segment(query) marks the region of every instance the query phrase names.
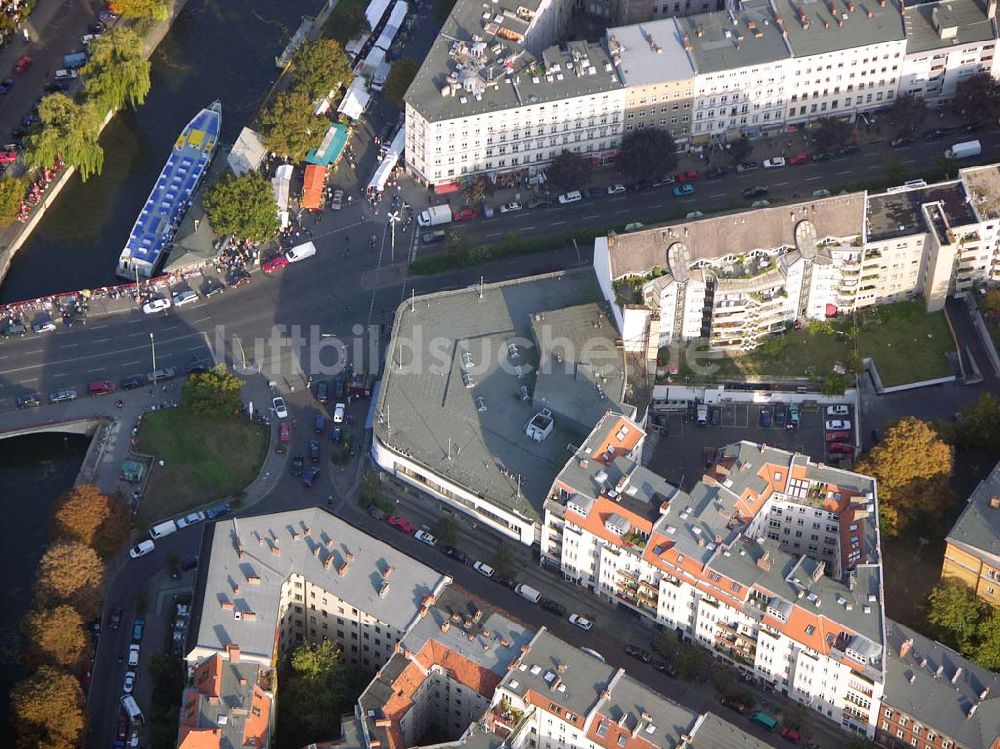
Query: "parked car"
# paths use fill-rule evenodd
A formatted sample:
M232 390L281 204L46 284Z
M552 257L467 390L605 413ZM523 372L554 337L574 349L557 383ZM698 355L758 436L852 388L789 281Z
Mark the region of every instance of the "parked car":
M319 463L321 455L320 452L320 445L319 441L314 439L308 442L308 450L310 461L315 464Z
M890 147L895 148L899 148L907 146L913 144L916 140L911 136L903 136L890 141Z
M325 416L321 413L316 413L314 416L314 434L322 434L325 430Z
M313 466L308 469L303 476L302 481L304 487L309 488L313 485L318 477L320 470L318 467Z
M826 408L826 415L829 417L845 417L850 415L850 411L848 405L833 405Z
M837 149L836 154L839 157L857 154L860 152L860 146L855 143L850 143Z
M110 381L94 381L88 384L88 395L92 396L107 395L113 394L116 390L116 387L114 383Z
M853 454L853 447L849 444L837 442L839 443L832 443L827 445L827 451L833 455L844 455Z
M336 403L333 416L333 423L338 424L343 423L345 416L345 412L346 408L344 403Z
M205 514L199 511L195 511L176 520L177 529L180 529L199 523L205 520Z
M424 232L421 235L421 242L426 245L442 243L447 240L447 232L441 228L437 230Z
M390 515L387 519L387 523L392 527L405 533L414 533L414 526L406 519L395 515Z
M626 655L637 659L645 663L649 663L652 659L651 653L635 645L626 645L625 650Z
M211 297L217 294L224 293L225 289L225 286L220 280L209 278L203 286L203 293L205 297Z
M124 612L122 608L118 608L113 610L109 619L109 625L110 629L115 630L119 629Z
M527 207L531 210L542 208L547 208L552 206L552 201L547 198L539 198L529 202Z
M129 671L125 673L122 690L123 694L131 694L133 691L136 677L136 673L133 671Z
M265 261L261 265L262 271L267 274L271 274L283 269L289 265L288 259L283 254L271 258Z
M680 197L693 194L696 191L693 185L688 183L675 186L672 191L674 196Z
M752 171L759 169L759 163L751 160L752 161L741 162L737 167L737 172L742 173Z
M169 309L171 306L171 301L168 299L163 297L159 297L150 300L143 305L143 312L148 315L157 313Z
M741 194L742 198L748 200L756 200L768 195L770 191L769 188L762 186L756 186L744 189Z
M11 91L15 84L15 80L11 78L3 80L0 84L0 95L6 95Z
M560 617L565 616L566 610L563 605L553 600L545 598L539 600L539 606L550 613Z
M784 428L786 423L786 409L784 405L779 405L775 407L774 416L774 423L776 428Z
M808 163L810 159L808 152L802 152L791 156L787 158L787 163L790 165L802 165Z
M785 167L787 162L783 156L777 156L763 160L763 169L771 169Z
M624 185L619 183L620 184L616 184L608 186L607 191L608 195L615 195L625 193L626 189Z
M674 175L674 179L679 183L695 182L700 177L700 173L694 169Z
M302 476L304 469L304 457L300 455L295 455L292 459L290 472L292 476Z
M745 714L747 707L741 702L731 698L724 697L720 701L722 705L731 709L740 714Z
M825 431L851 431L851 422L846 420L827 420L825 423Z
M570 623L586 631L592 629L593 625L591 621L575 613L569 615L568 620Z
M469 564L470 560L469 556L463 551L451 545L441 545L439 548L442 553L452 559L466 565Z
M332 429L330 435L331 442L335 444L340 444L343 440L343 432L342 428L338 427Z
M230 512L231 508L229 503L222 503L220 504L209 508L205 511L206 519L211 520L224 516Z
M30 68L33 63L33 59L27 55L22 55L16 62L14 66L14 72L17 74L21 74Z
M521 203L514 201L507 203L500 206L500 213L503 214L520 211L523 209Z
M768 407L762 407L760 411L759 418L759 424L761 428L771 428L771 409Z
M331 210L341 210L343 205L344 191L340 189L336 189L333 193L330 206Z
M72 401L77 398L77 392L73 389L63 389L52 392L49 397L50 403L54 404L63 402Z
M12 163L16 161L19 155L17 151L0 151L0 164L8 164Z
M798 743L801 739L801 735L795 730L791 728L787 727L783 727L780 732L781 736L792 743Z
M708 169L704 174L704 178L711 180L718 179L730 173L729 167L719 166Z
M417 530L414 535L417 540L429 546L434 547L437 542L435 537L431 534L423 530Z
M974 122L972 123L967 123L961 127L960 132L964 134L968 133L977 132L985 128L985 123L981 122Z
M148 539L139 542L130 549L129 554L131 558L136 559L151 553L154 549L154 542Z
M484 563L480 561L476 561L473 565L473 568L478 572L484 576L488 578L492 578L495 574L495 570L491 566Z
M122 390L130 390L142 387L146 384L146 378L142 375L131 375L122 379L121 384Z
M277 396L272 399L272 407L276 415L280 419L288 418L288 414L283 397Z
M628 186L628 189L635 193L647 191L652 188L653 184L650 180L640 180Z
M133 668L137 667L139 664L140 646L134 643L129 645L128 661L128 665Z
M473 208L469 206L465 206L453 212L453 220L457 222L468 221L476 219L478 216L478 212Z
M35 391L30 393L26 393L18 396L17 403L19 409L30 408L41 406L41 395Z
M558 200L560 204L567 204L580 201L583 197L580 191L570 191L559 196Z
M325 380L321 380L317 382L315 392L317 401L324 404L327 403L329 395L329 383Z
M585 198L598 198L604 196L605 191L600 188L595 187L591 187L581 191Z
M201 373L209 371L214 367L214 362L211 358L194 356L184 367L185 374Z
M832 431L824 433L826 443L842 442L850 439L850 433L846 431Z
M12 317L3 320L1 333L4 338L24 336L27 332L27 327L21 317Z

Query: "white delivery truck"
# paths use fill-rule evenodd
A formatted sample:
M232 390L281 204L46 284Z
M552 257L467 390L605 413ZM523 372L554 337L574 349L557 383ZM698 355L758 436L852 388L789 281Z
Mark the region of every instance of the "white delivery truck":
M128 694L121 697L121 704L128 716L130 721L135 728L140 729L144 726L144 717L138 706L136 701L132 695Z
M437 226L449 223L453 220L452 213L450 205L446 205L431 206L427 209L421 212L418 217L418 224L422 227L428 227Z
M980 155L982 151L980 140L974 140L955 144L945 151L945 157L951 159L962 159Z
M149 535L154 539L158 539L177 531L177 525L173 519L152 526L149 531Z
M292 248L285 253L286 260L290 263L297 262L311 257L315 255L317 250L314 244L310 241L296 246Z
M538 603L541 597L540 592L533 588L525 584L518 584L514 590L519 595L533 603Z

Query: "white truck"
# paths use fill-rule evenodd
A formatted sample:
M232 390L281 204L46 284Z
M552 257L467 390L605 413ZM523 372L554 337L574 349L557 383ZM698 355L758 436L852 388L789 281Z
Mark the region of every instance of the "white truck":
M432 227L450 223L453 219L452 212L449 204L432 206L418 214L418 224L422 227Z
M538 603L541 597L541 593L535 589L523 583L517 585L514 590L520 596L533 603Z
M955 144L945 151L945 157L951 159L961 159L968 158L980 155L982 151L980 140L974 140Z

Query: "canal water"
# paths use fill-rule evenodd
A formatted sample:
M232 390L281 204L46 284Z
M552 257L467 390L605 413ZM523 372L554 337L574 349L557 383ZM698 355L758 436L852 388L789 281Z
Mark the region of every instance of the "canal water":
M321 0L190 0L152 57L152 87L145 104L136 110L119 113L102 133L105 161L103 173L84 183L75 175L16 256L0 291L0 303L115 283L114 268L133 224L181 129L199 109L216 99L223 103L222 144L232 144L243 126L248 124L279 73L274 63L305 15L314 15L320 8Z
M36 569L48 539L48 525L51 506L58 495L73 485L87 450L89 438L81 435L37 434L0 441L0 517L5 518L0 525L0 548L4 549L0 589L0 696L0 735L11 737L13 732L9 724L9 702L7 698L14 683L22 677L22 670L17 658L18 630L21 620L30 608L33 585Z

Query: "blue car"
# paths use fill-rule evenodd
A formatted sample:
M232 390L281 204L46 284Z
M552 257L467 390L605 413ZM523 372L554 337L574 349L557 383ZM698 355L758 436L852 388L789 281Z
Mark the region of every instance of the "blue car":
M677 197L693 194L695 191L694 186L690 184L682 184L674 187L673 192L674 196L679 196Z

